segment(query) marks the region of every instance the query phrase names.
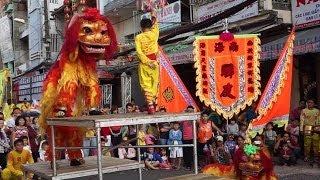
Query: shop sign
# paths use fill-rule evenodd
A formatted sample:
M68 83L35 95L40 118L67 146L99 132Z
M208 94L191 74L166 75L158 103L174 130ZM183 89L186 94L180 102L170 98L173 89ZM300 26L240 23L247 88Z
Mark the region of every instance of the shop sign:
M308 53L313 53L320 52L320 28L315 28L317 29L313 29L305 31L298 32L296 35L296 39L294 43L294 47L293 52L296 55ZM262 45L261 49L262 51L260 56L261 60L276 59L279 55L284 45L286 36L285 38L282 38L273 42L267 43L269 44Z
M175 65L180 64L184 64L189 63L194 61L193 48L191 44L190 47L187 48L181 51L179 51L168 54L172 64Z
M196 18L197 22L201 22L214 16L219 13L231 8L245 1L246 0L220 0L213 2L199 7L196 12ZM258 15L259 14L258 7L258 2L254 2L254 3L247 7L241 11L233 15L228 18L229 22L235 22L241 20ZM216 25L216 26L222 23L222 21L221 21L214 25Z
M320 1L318 0L293 0L291 1L292 7L292 18L293 24L296 24L296 27L299 28L305 28L318 25L320 24Z
M157 16L159 24L160 29L162 30L175 27L178 26L180 26L181 20L181 3L180 1L176 1L176 2L170 4L162 8L157 10ZM146 13L141 16L141 18L150 18L151 14L150 13Z

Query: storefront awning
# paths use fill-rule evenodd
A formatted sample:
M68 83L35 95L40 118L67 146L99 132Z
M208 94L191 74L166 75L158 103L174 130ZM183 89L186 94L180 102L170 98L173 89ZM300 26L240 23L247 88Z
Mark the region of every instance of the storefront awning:
M320 52L320 28L313 28L315 29L304 30L306 31L301 31L296 33L296 39L294 45L294 53L295 55L299 55L309 53L315 53ZM262 50L261 55L261 60L268 60L277 59L285 43L288 36L286 36L271 42L262 45L261 50Z

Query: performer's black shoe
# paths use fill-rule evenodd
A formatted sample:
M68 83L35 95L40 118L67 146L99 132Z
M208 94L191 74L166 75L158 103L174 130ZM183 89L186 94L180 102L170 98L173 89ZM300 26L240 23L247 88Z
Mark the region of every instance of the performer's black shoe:
M82 164L79 160L75 159L71 159L73 160L70 160L70 166L80 166Z

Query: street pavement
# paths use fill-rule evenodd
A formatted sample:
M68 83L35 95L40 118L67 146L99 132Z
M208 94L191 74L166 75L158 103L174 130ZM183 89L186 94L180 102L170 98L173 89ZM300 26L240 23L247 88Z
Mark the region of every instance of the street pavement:
M275 170L281 180L320 180L320 170L317 166L311 167L307 164L303 162L299 162L297 166L275 166ZM176 180L180 179L187 180L207 180L212 179L221 180L227 178L210 177L201 175L197 177L191 176L182 176L184 175L192 174L192 171L180 170L143 170L143 180L157 180L167 178L171 180ZM127 171L108 174L104 174L104 179L111 180L138 180L139 178L138 170L130 170L132 171ZM97 180L96 176L77 178L77 180ZM176 176L181 176L180 178L173 178Z

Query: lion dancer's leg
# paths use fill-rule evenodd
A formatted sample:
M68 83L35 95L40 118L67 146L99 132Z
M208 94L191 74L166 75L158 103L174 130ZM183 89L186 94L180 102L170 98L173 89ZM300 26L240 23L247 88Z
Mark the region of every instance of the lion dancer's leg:
M160 67L158 63L156 67L156 68L151 71L153 71L151 75L152 81L152 89L151 91L152 95L152 99L154 106L155 110L157 105L157 100L159 91L160 75Z
M65 145L64 140L64 136L63 131L60 130L61 127L55 127L54 129L55 147L64 147ZM51 146L52 145L52 134L51 127L48 127L47 130L48 142ZM47 158L48 156L48 161L52 162L53 158L52 146L46 152ZM62 158L61 154L61 150L57 150L55 151L56 157L57 161L58 160Z
M73 127L66 130L69 131L65 134L68 135L64 138L68 139L66 141L67 147L82 147L83 143L84 135L84 130L80 129L82 128L77 128ZM67 154L70 160L70 165L73 166L77 166L83 164L84 164L83 156L81 150L77 149L69 149L67 152Z
M83 139L83 135L82 131L78 128L72 127L56 127L55 130L55 141L56 147L65 147L63 146L72 147L78 147L82 146ZM76 94L78 85L75 83L70 83L67 88L63 88L59 94L55 107L55 114L57 114L63 107L65 110L65 117L70 117L74 116L73 111L74 106L77 93ZM81 151L82 150L78 149L76 150L67 150L66 152L70 160L70 165L72 166L76 166L81 164L84 163ZM48 132L50 142L52 133L50 128L48 128ZM61 158L61 152L57 151L57 159ZM49 154L49 159L52 160L52 151L50 150L48 156ZM51 141L50 144L52 143Z
M139 73L139 79L140 85L145 96L146 100L148 104L148 112L149 114L153 114L155 113L155 109L154 105L156 98L157 91L155 87L155 83L159 83L154 81L155 79L154 80L155 73L157 73L158 72L143 64L140 64L139 66L139 70L138 75Z

